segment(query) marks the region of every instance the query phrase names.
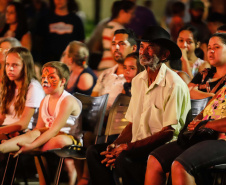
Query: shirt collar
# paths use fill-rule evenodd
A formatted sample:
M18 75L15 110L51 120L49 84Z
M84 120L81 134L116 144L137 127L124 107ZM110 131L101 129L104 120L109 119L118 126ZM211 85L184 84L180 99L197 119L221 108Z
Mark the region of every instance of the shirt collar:
M153 88L155 84L161 86L165 86L166 82L166 73L167 67L163 62L162 64L159 71L157 76L155 80L151 85L149 88ZM146 69L143 74L142 73L141 77L145 82L145 84L148 80L148 75Z

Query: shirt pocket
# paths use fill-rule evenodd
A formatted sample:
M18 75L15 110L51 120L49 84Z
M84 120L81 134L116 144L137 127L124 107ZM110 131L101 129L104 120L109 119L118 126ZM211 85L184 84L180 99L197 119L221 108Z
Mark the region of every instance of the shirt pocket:
M162 129L163 113L162 109L157 108L156 105L152 104L142 113L142 124L143 122L145 129L143 129L147 132L151 132L151 134L155 134L155 133L160 131Z

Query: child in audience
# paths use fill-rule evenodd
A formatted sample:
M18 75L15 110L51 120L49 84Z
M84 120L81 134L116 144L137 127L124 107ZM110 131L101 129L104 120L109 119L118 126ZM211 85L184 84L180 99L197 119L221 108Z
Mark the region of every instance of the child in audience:
M42 75L42 83L43 89L47 95L42 101L40 106L40 110L36 127L31 131L30 131L25 134L18 136L6 141L0 145L0 152L5 153L19 151L14 155L16 156L21 153L29 151L40 147L41 150L44 151L55 148L61 148L67 145L74 144L72 143L76 142L74 136L69 134L74 133L76 121L81 111L82 105L80 101L70 94L64 90L70 73L68 68L65 64L58 62L48 62L43 66Z
M2 80L3 72L4 68L3 68L5 60L5 55L8 50L13 47L17 47L22 45L21 44L16 38L10 37L6 37L8 38L4 38L0 40L0 83Z
M9 50L6 55L6 60L4 66L4 70L2 83L0 100L1 104L0 109L0 125L4 126L0 128L0 140L7 139L6 134L10 133L34 128L36 124L38 116L38 111L41 101L45 95L43 90L39 82L37 81L34 70L34 64L32 56L30 52L26 48L20 47L16 47Z
M134 77L139 73L144 70L144 67L140 64L139 59L139 53L134 52L127 55L124 61L123 67L124 69L124 77L126 80L126 82L124 84L124 88L122 93L127 94L125 95L131 96L131 82Z

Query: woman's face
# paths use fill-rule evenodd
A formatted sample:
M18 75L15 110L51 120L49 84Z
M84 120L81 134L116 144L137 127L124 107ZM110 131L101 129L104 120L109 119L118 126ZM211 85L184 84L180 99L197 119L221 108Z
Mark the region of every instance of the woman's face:
M21 76L22 76L21 72L23 68L23 63L21 59L17 53L9 53L6 57L6 62L5 67L6 73L8 77L11 81L19 81L21 80Z
M17 17L16 10L14 5L10 5L7 7L6 14L6 23L9 24L13 24L17 23Z
M189 54L194 53L195 50L197 45L196 45L195 41L193 37L193 33L187 30L184 30L180 32L178 37L177 40L177 44L179 48L186 49L188 53Z
M67 6L68 0L54 0L55 7L56 9L60 9L67 8Z
M215 67L222 66L224 64L226 64L226 44L223 43L219 37L215 36L216 37L212 37L209 41L207 54L208 60L210 64L211 65Z
M136 76L137 72L137 70L136 59L132 57L129 57L125 59L123 67L124 69L124 76L126 80L126 82L130 83L135 76Z

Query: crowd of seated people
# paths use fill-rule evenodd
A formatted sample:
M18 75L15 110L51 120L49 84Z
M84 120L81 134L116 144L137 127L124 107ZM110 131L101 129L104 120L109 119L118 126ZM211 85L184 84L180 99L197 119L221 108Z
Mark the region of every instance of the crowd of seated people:
M46 5L41 13L35 12L39 15L35 21L35 29L29 30L29 21L26 17L30 12L23 2L8 1L0 2L0 18L4 20L0 25L0 103L0 155L11 152L16 152L15 156L36 149L43 151L55 148L62 148L67 145L78 143L78 137L72 131L77 125L77 119L82 109L81 101L70 95L76 92L91 96L100 96L104 94L109 94L103 129L105 129L109 111L117 96L122 93L132 97L126 116L130 122L114 142L94 146L94 141L90 136L92 146L87 146L87 161L83 160L83 167L78 166L74 160L65 160L70 185L101 184L105 183L129 185L136 184L165 184L169 170L173 185L197 183L197 174L214 165L226 162L223 152L225 143L218 140L225 140L224 120L226 71L225 67L226 37L226 28L223 15L209 11L208 21L212 23L217 15L221 18L210 32L204 18L206 4L201 0L191 0L189 12L191 19L185 21L182 16L187 10L182 1L178 3L183 8L179 15L180 23L175 33L169 28L169 33L154 21L152 26L145 24L134 16L134 12L138 11L135 1L117 1L112 4L112 16L104 21L95 42L100 44L102 60L99 56L97 61L89 60L90 52L85 43L84 23L76 13L75 0L50 0L50 6ZM190 109L190 99L202 99L207 97L213 97L202 113L189 124L189 129L193 130L200 121L210 119L205 126L219 132L219 138L212 141L205 141L185 149L180 147L176 141L181 129L185 124L186 117ZM143 26L142 33L136 36L133 30L126 27L134 26L136 20ZM211 148L215 147L204 160L202 156ZM45 179L39 174L40 184L45 184ZM197 55L200 50L203 56ZM173 16L167 20L175 20Z

